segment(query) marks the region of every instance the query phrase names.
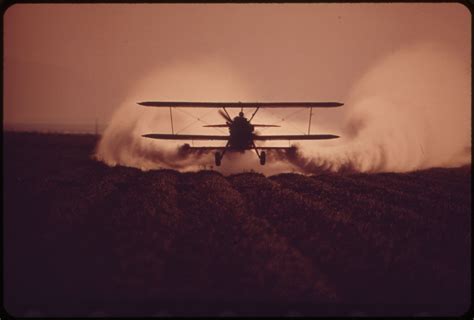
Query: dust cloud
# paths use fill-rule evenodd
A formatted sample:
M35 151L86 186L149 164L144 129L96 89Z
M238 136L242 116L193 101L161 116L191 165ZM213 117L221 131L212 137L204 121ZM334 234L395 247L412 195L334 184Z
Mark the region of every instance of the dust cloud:
M238 77L238 72L216 56L211 59L203 59L170 65L163 69L151 71L131 92L112 117L98 144L94 157L110 166L119 165L138 168L144 170L168 168L184 171L190 171L215 169L226 174L247 171L256 171L271 174L287 170L290 166L283 160L261 167L258 159L253 152L237 153L227 153L220 167L214 167L214 152L191 151L187 146L224 146L226 141L179 141L157 140L142 137L143 134L154 133L197 134L228 135L227 128L204 128L203 125L212 124L221 124L226 123L215 109L188 109L176 108L172 110L173 129L171 125L169 109L149 108L137 105L137 102L157 100L174 101L250 101L254 96L249 89L244 86L245 81ZM232 110L230 115L236 115L236 111Z
M109 165L121 165L135 167L145 170L163 168L170 168L186 171L215 169L227 174L252 170L268 174L287 172L315 173L323 171L390 172L403 172L436 167L454 167L471 163L471 149L470 60L439 45L424 43L402 48L379 60L356 82L345 103L342 118L324 128L316 128L315 133L336 133L342 138L328 141L306 141L294 143L295 148L285 152L273 152L268 154L267 165L261 167L253 150L242 153L227 153L220 167L213 167L213 152L190 152L184 145L186 141L161 141L140 137L147 133L171 133L169 109L141 108L135 102L150 100L219 101L258 101L255 94L229 65L215 58L204 61L174 64L163 70L152 72L140 82L113 116L97 147L95 157ZM175 133L228 134L225 128L203 128L202 125L225 123L214 109L191 110L187 109L174 109L173 120ZM196 142L192 145L222 145L223 142ZM259 118L259 123L267 119Z
M470 58L463 59L454 52L435 44L423 43L401 49L375 63L355 85L346 103L346 113L340 131L341 139L331 146L320 148L313 148L310 142L299 143L297 150L279 154L280 159L286 159L306 173L312 173L325 170L336 171L381 172L403 172L438 167L456 167L471 163L471 133Z

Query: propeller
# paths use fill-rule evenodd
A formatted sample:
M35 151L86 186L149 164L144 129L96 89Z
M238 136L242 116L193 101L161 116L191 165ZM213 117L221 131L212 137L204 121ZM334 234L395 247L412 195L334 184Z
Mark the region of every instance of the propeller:
M255 127L281 127L280 125L276 125L260 124L251 124Z
M218 112L228 123L232 123L233 122L232 120L224 111L220 110Z
M215 125L205 125L202 127L229 127L229 124L217 124Z

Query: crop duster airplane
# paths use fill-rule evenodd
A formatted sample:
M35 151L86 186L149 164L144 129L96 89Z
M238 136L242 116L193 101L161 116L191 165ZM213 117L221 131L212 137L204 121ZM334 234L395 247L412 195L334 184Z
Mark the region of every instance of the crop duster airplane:
M172 131L172 134L160 134L154 133L142 135L143 137L155 139L170 140L220 140L227 141L226 145L222 147L217 146L201 147L188 147L194 150L217 150L215 154L215 162L216 166L220 166L222 158L227 151L236 151L243 152L246 150L254 149L262 166L266 161L266 154L264 150L288 150L292 147L268 147L256 146L255 141L278 140L321 140L338 138L338 135L326 134L310 134L311 118L313 108L324 108L339 107L344 103L334 102L243 102L180 102L149 101L137 103L143 106L150 107L169 108ZM302 135L259 135L253 132L256 127L279 127L278 125L264 124L251 124L252 120L260 108L310 108L309 119L308 134ZM172 108L217 108L219 113L225 120L225 124L206 125L203 127L227 127L229 130L229 135L212 135L174 134L172 114ZM232 118L225 108L241 108L239 116ZM256 108L248 120L244 115L243 108Z

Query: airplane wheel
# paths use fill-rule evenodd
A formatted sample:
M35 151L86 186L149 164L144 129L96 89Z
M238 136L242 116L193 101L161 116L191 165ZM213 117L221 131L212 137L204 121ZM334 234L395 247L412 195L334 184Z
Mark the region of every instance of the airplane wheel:
M218 152L216 152L215 155L215 162L216 166L220 166L221 165L221 161L222 157L220 153Z
M261 165L265 165L266 161L266 155L265 151L262 151L260 155L260 163Z

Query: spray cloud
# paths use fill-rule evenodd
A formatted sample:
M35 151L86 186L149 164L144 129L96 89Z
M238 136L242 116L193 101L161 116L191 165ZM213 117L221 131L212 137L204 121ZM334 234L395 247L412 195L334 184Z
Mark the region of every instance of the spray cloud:
M331 133L339 134L342 138L329 141L305 141L295 144L296 148L289 151L270 154L267 166L261 167L256 156L250 152L233 154L227 154L219 170L226 173L254 170L269 174L287 171L314 173L324 170L338 171L347 170L365 172L378 172L383 171L402 172L435 167L452 167L471 163L470 152L471 148L470 65L455 53L439 45L424 43L403 48L377 61L354 86L345 104L345 113L338 130L328 127ZM183 142L158 141L140 137L147 132L171 132L168 110L159 110L137 106L135 102L147 100L231 101L260 100L248 98L255 97L236 75L235 71L217 58L196 63L175 64L160 72L153 72L141 82L114 115L97 148L96 158L110 165L124 165L143 169L170 168L188 171L209 168L213 163L212 153L191 153L181 146ZM192 110L193 118L183 110L173 112L173 119L182 129L174 128L182 133L211 134L227 134L225 130L218 133L202 126L207 123L215 124L224 122L214 109ZM302 128L308 123L300 122Z
M243 85L244 81L238 78L236 70L217 57L212 58L172 64L158 71L153 71L140 82L114 114L97 147L95 158L111 166L120 165L139 168L145 170L167 168L189 171L213 168L214 157L211 152L190 151L187 147L191 142L181 141L155 140L142 137L145 133L168 133L172 132L169 109L149 108L137 105L137 102L149 100L180 101L247 101L251 91ZM202 128L206 124L221 124L225 122L215 109L173 109L174 134L209 134L228 135L227 128ZM277 173L288 169L289 165L284 161L277 161L262 168L255 154L247 153L227 153L221 167L214 168L226 174L258 169L265 174ZM222 142L207 141L201 142L195 141L193 146L223 146Z
M310 142L299 143L296 151L282 155L303 171L309 173L325 170L339 171L344 170L363 172L402 172L437 167L453 167L471 163L471 143L470 66L452 51L434 44L425 43L403 48L380 60L355 84L346 105L346 115L341 128L341 138L337 144L323 148L312 148Z

